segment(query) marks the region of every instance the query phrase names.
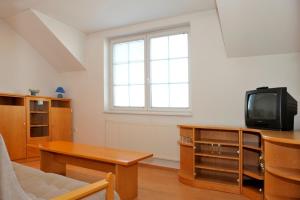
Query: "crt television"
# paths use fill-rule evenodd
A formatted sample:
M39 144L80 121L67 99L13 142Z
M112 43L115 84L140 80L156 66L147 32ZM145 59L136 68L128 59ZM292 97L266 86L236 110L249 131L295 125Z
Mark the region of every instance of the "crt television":
M294 117L297 113L297 102L287 91L287 87L271 88L265 87L261 87L251 91L246 91L245 108L245 118L246 126L251 128L255 128L275 130L281 130L286 131L294 129Z

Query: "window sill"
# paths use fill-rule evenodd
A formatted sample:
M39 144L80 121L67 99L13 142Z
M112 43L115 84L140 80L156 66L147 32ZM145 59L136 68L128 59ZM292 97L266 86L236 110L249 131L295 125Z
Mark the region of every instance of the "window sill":
M109 111L104 111L105 114L121 114L138 115L150 115L167 116L185 116L187 117L192 116L192 112L190 111L138 111L120 110L107 110Z

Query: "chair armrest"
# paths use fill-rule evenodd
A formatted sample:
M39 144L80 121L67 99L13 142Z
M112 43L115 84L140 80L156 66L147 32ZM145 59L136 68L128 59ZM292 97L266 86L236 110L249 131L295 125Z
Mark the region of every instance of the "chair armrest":
M112 200L114 199L114 195L113 180L112 173L108 173L105 180L102 180L88 185L77 189L67 193L59 196L52 199L50 200L76 200L81 199L88 196L100 191L106 189L106 200Z

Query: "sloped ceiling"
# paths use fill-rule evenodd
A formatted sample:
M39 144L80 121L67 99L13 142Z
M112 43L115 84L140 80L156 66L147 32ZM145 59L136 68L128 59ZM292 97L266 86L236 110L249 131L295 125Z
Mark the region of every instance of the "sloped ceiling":
M216 8L215 0L136 0L0 0L0 18L8 18L26 9L34 9L60 21L64 23L72 26L83 32L88 33L110 28L152 20L179 15L186 13L189 13L201 10L207 10Z
M28 10L11 17L6 20L10 26L26 40L59 72L76 71L84 69L83 64L79 58L73 53L61 39L59 32L55 30L54 25L50 23L46 20L42 20L38 14L32 10ZM69 34L66 30L63 34ZM56 27L60 27L56 24L55 22ZM49 28L49 24L51 24ZM67 29L69 28L63 27Z
M277 54L295 52L300 52L300 0L221 0L217 0L217 6L219 14L223 36L227 54L231 57L249 56L253 56L269 54Z

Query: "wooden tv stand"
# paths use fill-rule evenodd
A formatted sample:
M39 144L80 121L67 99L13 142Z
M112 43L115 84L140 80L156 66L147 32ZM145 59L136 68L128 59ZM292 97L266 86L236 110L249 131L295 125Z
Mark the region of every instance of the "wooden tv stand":
M290 131L292 132L262 130L243 128L235 128L193 125L179 125L180 131L180 138L179 142L180 148L180 161L179 180L183 183L196 187L209 189L233 193L242 194L253 200L266 199L270 200L300 199L300 131Z

